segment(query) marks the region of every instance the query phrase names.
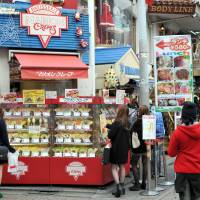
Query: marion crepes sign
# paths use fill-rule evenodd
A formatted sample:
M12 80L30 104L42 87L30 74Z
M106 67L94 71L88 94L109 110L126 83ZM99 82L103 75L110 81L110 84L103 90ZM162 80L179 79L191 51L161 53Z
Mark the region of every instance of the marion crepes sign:
M66 30L68 29L68 17L66 16L61 16L61 11L57 8L47 4L38 4L26 9L27 13L20 13L20 27L28 27L28 35L31 35L38 36L41 42L43 47L45 48L47 47L51 37L61 37L61 29Z

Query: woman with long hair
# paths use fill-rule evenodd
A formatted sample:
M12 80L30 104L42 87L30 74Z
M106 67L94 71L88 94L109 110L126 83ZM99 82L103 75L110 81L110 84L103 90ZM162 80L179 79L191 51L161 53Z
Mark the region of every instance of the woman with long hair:
M172 157L176 157L175 163L174 165L174 169L176 173L175 188L177 193L179 193L180 200L200 200L200 123L197 122L197 107L195 103L189 102L185 102L183 105L181 117L182 124L175 129L171 136L169 145L168 150L168 155Z
M125 178L125 165L128 161L129 140L128 119L128 110L127 106L123 106L119 107L115 121L110 125L105 126L110 129L108 133L108 137L111 141L112 147L111 145L110 158L112 173L113 177L116 184L116 190L117 191L112 194L116 196L114 197L119 197L124 194L125 194L124 182Z
M10 152L14 153L15 151L16 150L12 147L10 145L8 137L7 129L6 124L4 120L4 112L2 108L0 108L0 145L2 146L6 146ZM8 162L4 161L1 161L0 159L0 185L2 181L3 163L4 164ZM0 192L0 198L4 197L3 196Z
M143 105L139 107L138 117L131 130L131 139L132 137L133 132L136 132L138 136L138 138L140 142L140 146L136 148L133 148L133 145L131 145L132 157L132 169L134 180L134 185L129 188L129 190L133 191L137 191L141 189L146 189L147 170L147 154L146 156L147 151L145 141L143 140L142 133L143 132L142 127L142 117L143 115L147 115L149 114L149 110L147 106L145 105ZM142 170L143 168L142 175L142 184L139 183L139 174L138 163L141 157L142 159Z

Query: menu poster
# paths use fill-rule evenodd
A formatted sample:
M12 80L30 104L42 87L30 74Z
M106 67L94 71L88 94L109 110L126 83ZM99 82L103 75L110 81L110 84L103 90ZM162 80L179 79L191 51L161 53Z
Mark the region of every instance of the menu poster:
M57 99L57 91L46 91L46 99Z
M125 90L117 90L116 93L116 104L124 104Z
M142 118L142 122L143 138L145 140L149 140L156 139L156 116L154 115L143 115Z
M79 94L79 93L78 89L65 89L65 98L70 97L74 98L78 98Z
M192 100L193 88L192 62L192 54L191 35L172 35L170 36L158 36L154 38L154 62L155 84L156 110L161 112L176 111L180 110L183 103L187 100Z
M23 90L23 104L45 104L45 91L43 90Z

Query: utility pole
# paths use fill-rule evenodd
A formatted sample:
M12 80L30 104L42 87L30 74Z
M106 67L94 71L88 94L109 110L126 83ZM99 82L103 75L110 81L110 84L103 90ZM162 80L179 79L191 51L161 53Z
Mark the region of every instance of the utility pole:
M91 96L95 96L96 85L95 82L95 27L94 29L95 25L95 9L94 0L88 0L88 5L89 23L89 42L89 75L89 88L92 88L91 94L93 95Z
M149 45L148 38L148 34L147 27L148 29L147 20L147 8L145 0L138 0L137 6L138 14L138 19L137 17L138 23L137 22L138 26L137 28L139 29L139 51L140 71L140 90L139 99L140 105L147 105L149 108L149 71L148 66L149 58L149 54L148 43Z

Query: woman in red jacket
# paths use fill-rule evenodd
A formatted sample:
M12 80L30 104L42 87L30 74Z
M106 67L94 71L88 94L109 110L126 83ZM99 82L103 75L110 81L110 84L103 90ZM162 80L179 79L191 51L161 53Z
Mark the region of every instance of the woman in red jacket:
M171 137L170 142L168 149L168 155L172 157L176 157L174 168L176 173L175 188L177 193L179 193L180 200L200 200L200 123L196 123L197 113L197 108L195 103L189 102L185 102L182 109L182 114L181 116L182 124L176 128Z

